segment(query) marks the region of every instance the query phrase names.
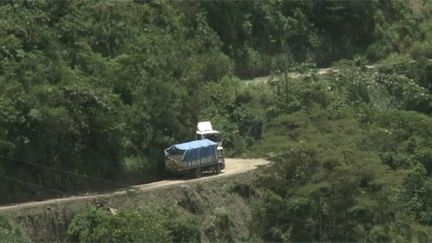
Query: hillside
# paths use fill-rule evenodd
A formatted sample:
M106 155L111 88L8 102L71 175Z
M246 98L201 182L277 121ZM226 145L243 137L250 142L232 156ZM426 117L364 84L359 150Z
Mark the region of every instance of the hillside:
M102 210L109 210L113 213L127 209L133 209L137 210L144 207L160 204L175 208L185 214L189 215L204 223L201 228L204 241L215 241L214 234L223 234L211 219L217 214L217 210L221 210L230 217L230 221L234 224L232 230L236 234L229 237L239 240L246 240L250 234L247 223L251 216L250 201L255 191L253 184L255 166L265 166L266 161L256 160L227 159L227 167L221 175L210 175L197 179L167 180L154 183L134 186L127 189L111 193L71 197L48 200L40 202L31 202L4 207L0 207L0 215L8 215L16 223L22 225L32 241L37 242L67 242L72 240L66 232L73 218L79 212L96 207Z
M404 1L381 2L333 1L319 1L312 3L300 1L267 1L247 2L239 1L205 2L131 1L123 2L101 1L20 1L1 3L0 39L0 128L0 168L2 184L0 203L6 203L79 193L83 191L112 189L121 185L148 182L164 177L161 150L173 143L192 140L197 120L213 120L216 126L226 134L226 146L236 154L241 153L260 137L264 122L264 114L256 114L249 107L241 92L229 93L225 86L232 84L235 90L242 89L236 84L236 76L251 77L283 71L305 62L327 65L339 59L362 55L374 62L390 53L405 51L415 40L424 38L422 26L418 25L423 20L408 9Z
M432 98L432 4L428 1L355 1L139 1L23 1L0 2L0 155L0 205L114 191L134 185L163 180L171 176L164 169L163 149L172 144L194 139L196 121L209 120L224 135L224 146L226 157L263 158L273 161L271 166L257 170L257 175L247 183L255 192L249 200L239 201L239 208L247 207L245 217L234 217L235 210L216 209L210 203L203 214L210 215L215 226L208 231L200 222L201 218L170 204L157 203L137 208L119 210L114 214L103 207L85 207L68 215L68 230L63 222L49 221L52 233L56 227L71 240L84 242L164 241L360 241L373 242L406 241L430 241L432 234L431 174ZM33 223L22 218L17 221L32 225L24 230L11 219L0 217L0 237L18 241L27 240L26 231L34 238ZM220 200L233 194L221 188L214 191ZM234 225L243 225L241 238L234 238ZM269 78L249 82L243 80L264 76ZM56 233L40 234L44 237L58 237Z

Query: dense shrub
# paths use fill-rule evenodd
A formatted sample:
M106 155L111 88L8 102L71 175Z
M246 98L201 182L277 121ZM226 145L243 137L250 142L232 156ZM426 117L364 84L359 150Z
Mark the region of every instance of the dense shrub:
M90 208L79 213L74 217L68 228L68 234L71 241L88 242L179 242L200 242L201 236L199 225L195 218L188 213L181 211L165 203L159 202L147 206L141 209L135 209L121 210L114 215L110 210L102 208Z
M14 224L11 221L8 217L1 215L0 216L0 242L7 242L18 243L22 242L24 243L28 242L30 243L31 242L24 231L21 227Z

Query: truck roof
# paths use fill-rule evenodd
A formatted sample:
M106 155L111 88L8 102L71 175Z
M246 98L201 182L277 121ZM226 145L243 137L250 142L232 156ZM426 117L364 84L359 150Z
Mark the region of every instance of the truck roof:
M218 144L208 139L203 139L201 140L196 140L184 143L177 144L173 145L169 148L167 149L173 148L173 147L178 150L187 150L199 148L204 147L213 146Z
M189 142L178 144L173 145L166 149L165 150L165 156L174 155L182 155L182 161L191 161L210 156L216 156L218 144L212 141L207 139L201 140L196 140Z

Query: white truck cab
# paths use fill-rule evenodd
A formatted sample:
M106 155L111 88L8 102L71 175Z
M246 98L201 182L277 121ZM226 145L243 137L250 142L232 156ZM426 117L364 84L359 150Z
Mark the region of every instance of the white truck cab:
M208 139L219 144L217 148L218 152L218 158L219 162L221 165L222 169L225 167L223 151L223 140L220 132L216 130L213 130L212 126L210 121L200 121L202 122L198 122L197 126L196 137L197 140Z

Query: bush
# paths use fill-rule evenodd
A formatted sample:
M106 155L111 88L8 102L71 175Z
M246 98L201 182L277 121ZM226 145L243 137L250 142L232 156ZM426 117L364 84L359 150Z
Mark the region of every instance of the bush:
M255 208L255 221L264 239L270 241L378 241L390 241L394 239L409 239L415 230L404 231L402 223L408 220L414 225L413 218L401 211L405 203L396 200L398 188L402 186L402 173L393 171L381 162L376 154L364 151L358 148L355 141L358 134L339 134L336 130L330 133L317 135L315 141L308 140L293 146L276 157L274 167L269 169L260 179L258 183L264 191L263 196ZM358 130L353 133L362 133Z
M68 229L68 234L71 241L88 242L135 242L139 241L152 242L167 242L172 240L169 232L155 215L149 210L125 210L116 215L107 210L94 208L90 208L74 217Z
M1 215L0 216L0 242L22 243L31 242L30 240L22 228L19 226L14 225L8 217Z
M90 242L169 242L201 242L201 235L199 225L195 218L188 213L180 210L163 202L158 202L149 205L141 209L134 209L120 210L118 214L112 214L108 209L92 208L86 210L76 215L73 219L68 229L68 234L71 241Z
M173 242L201 242L201 234L198 222L191 216L185 213L180 214L172 217L165 218L165 224L170 233L172 237Z
M410 48L408 51L412 58L416 59L421 57L432 58L432 44L429 42L415 42Z
M230 216L224 207L219 207L221 208L216 208L211 225L206 229L206 233L211 241L234 242L235 236L234 238L235 233L233 229L234 224Z

